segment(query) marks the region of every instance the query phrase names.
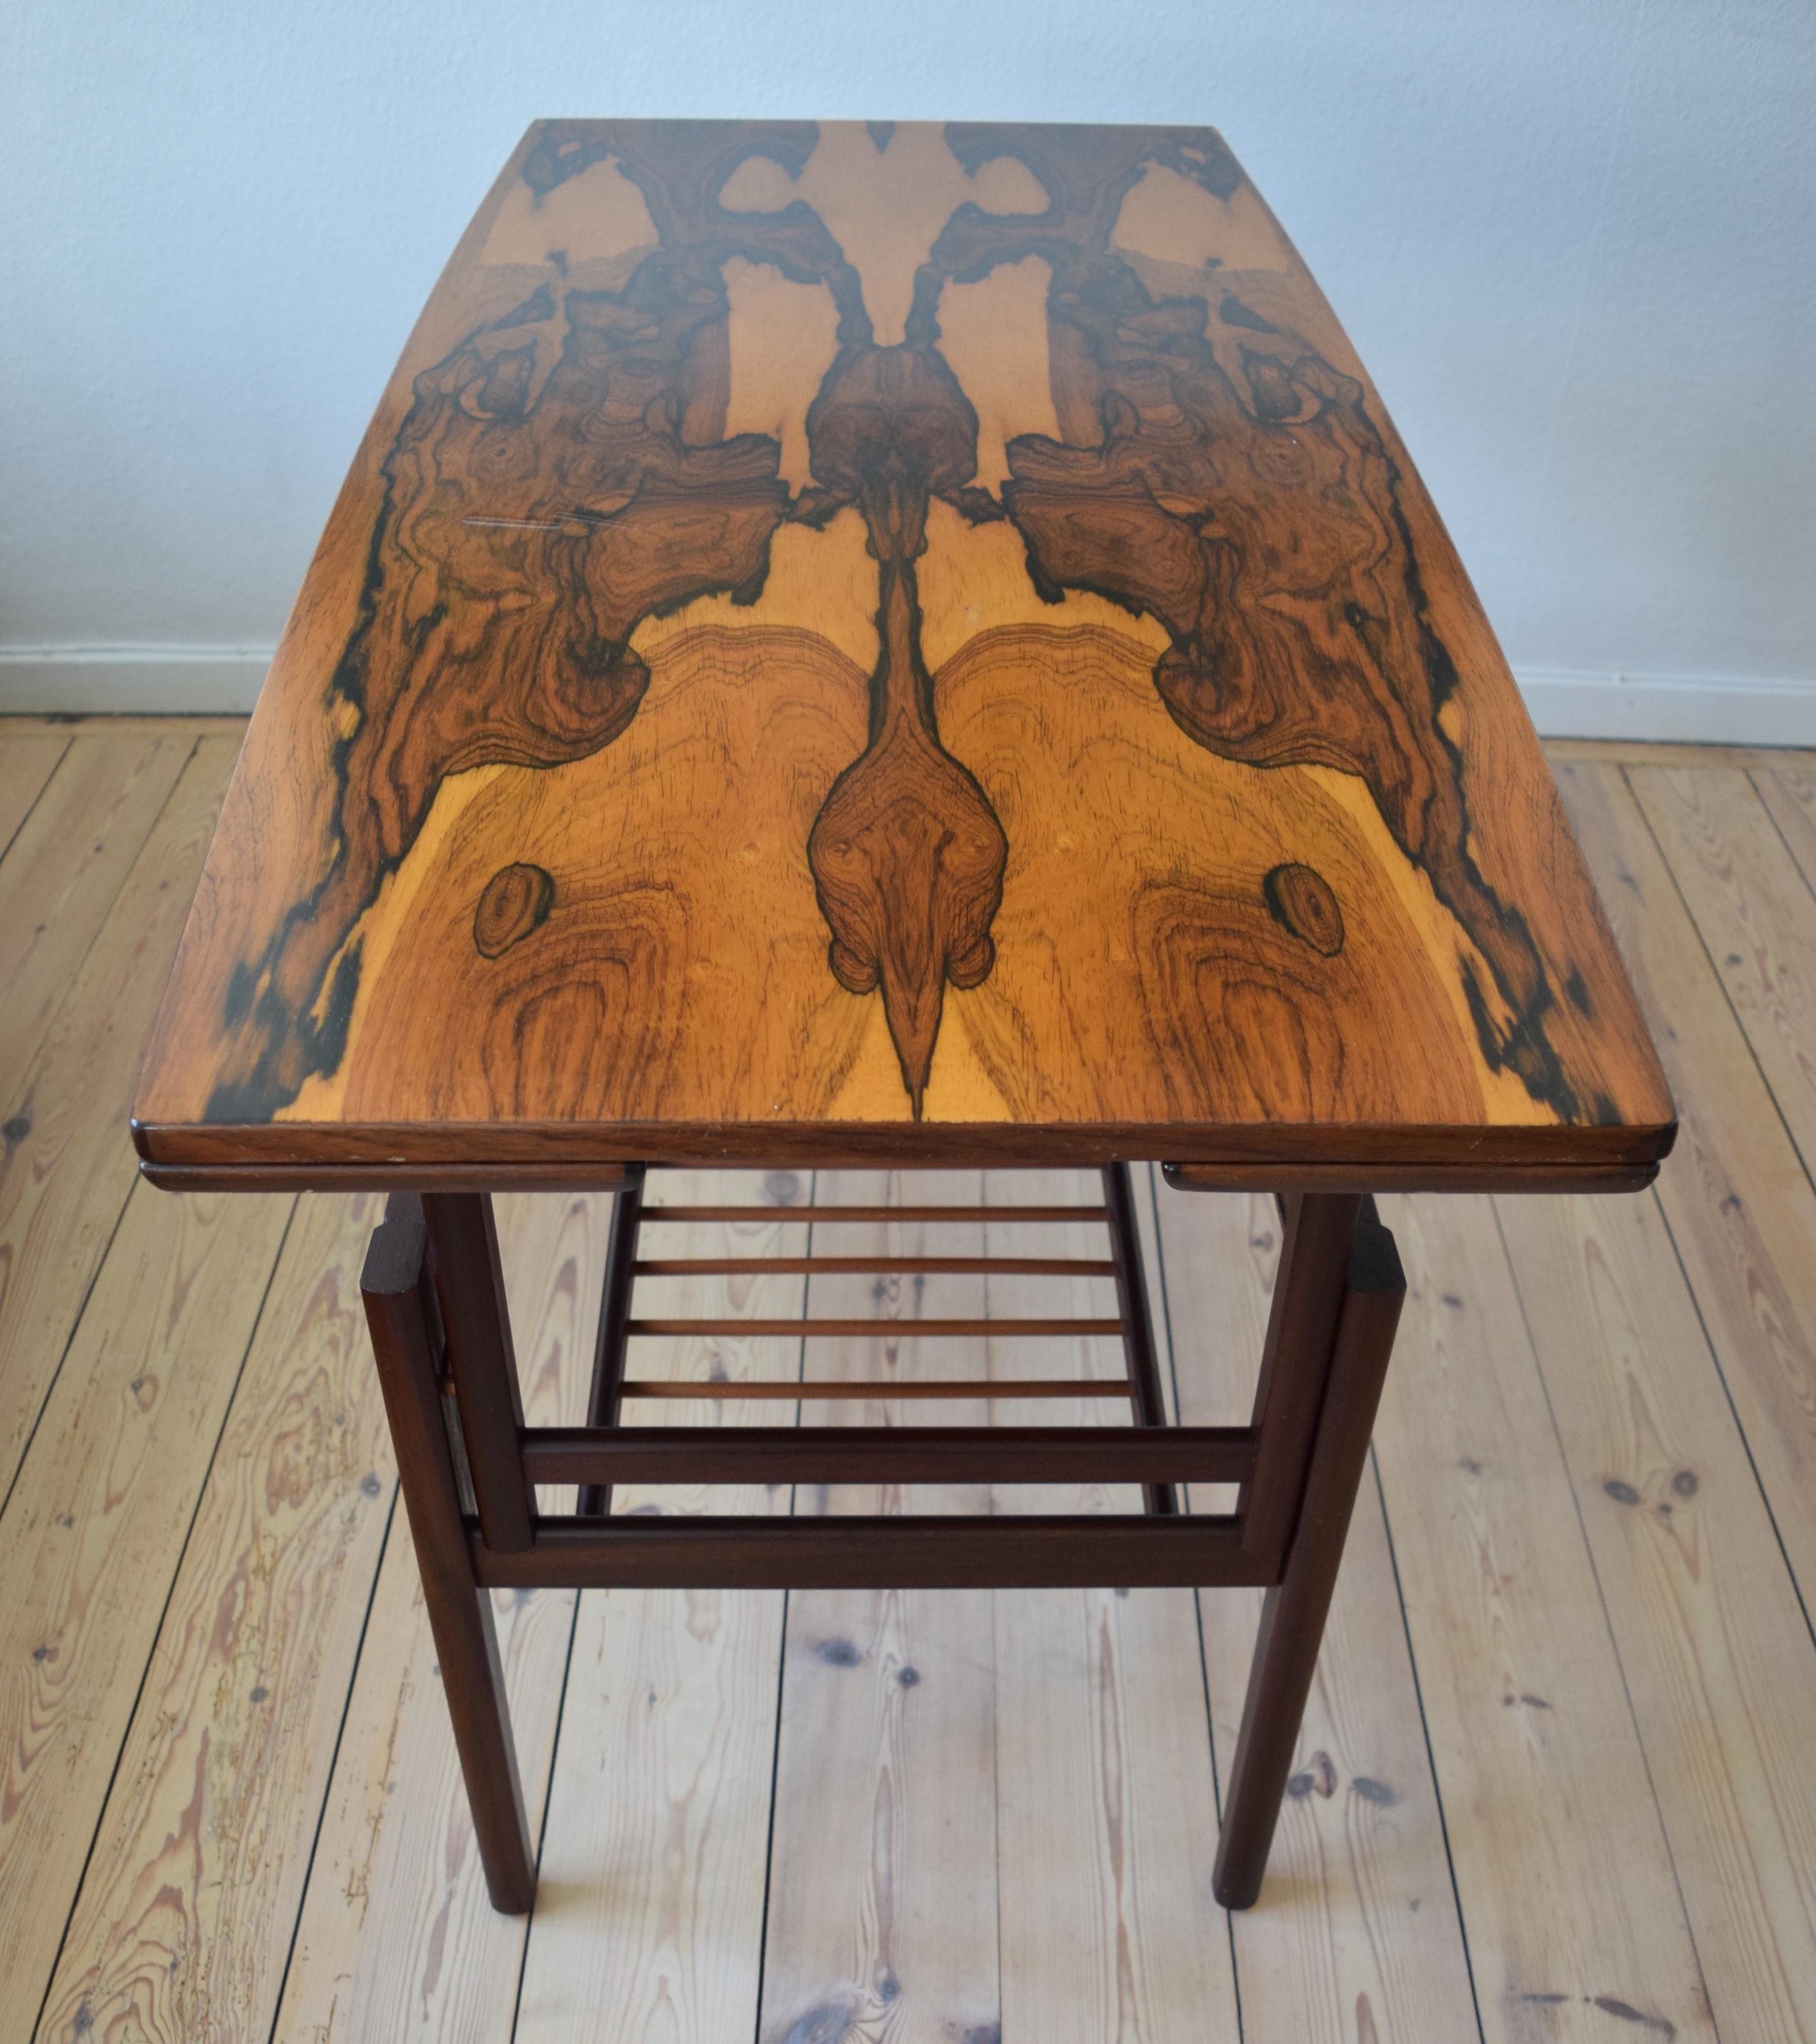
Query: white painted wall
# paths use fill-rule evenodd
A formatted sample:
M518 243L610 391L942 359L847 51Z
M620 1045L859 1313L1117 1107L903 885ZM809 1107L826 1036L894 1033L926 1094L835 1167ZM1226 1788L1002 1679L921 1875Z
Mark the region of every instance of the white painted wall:
M0 98L0 707L202 707L248 699L367 413L441 261L520 130L538 114L737 113L1214 121L1279 211L1346 322L1445 512L1542 724L1553 729L1816 741L1816 0L173 0L101 6L13 0Z

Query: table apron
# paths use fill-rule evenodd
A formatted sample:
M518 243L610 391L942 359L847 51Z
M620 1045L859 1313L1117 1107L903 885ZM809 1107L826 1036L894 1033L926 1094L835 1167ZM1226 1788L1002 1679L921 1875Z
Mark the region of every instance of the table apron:
M604 1522L542 1516L528 1550L501 1554L487 1549L473 1520L466 1531L475 1581L486 1588L869 1589L1266 1586L1278 1579L1279 1560L1244 1550L1238 1522L1229 1516L1099 1516L923 1517L843 1516L816 1521L751 1516L666 1520L637 1515Z

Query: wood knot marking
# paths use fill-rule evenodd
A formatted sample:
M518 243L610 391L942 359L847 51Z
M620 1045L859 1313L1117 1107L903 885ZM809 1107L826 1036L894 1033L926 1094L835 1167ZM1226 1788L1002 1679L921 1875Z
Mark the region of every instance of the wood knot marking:
M1315 1793L1327 1800L1334 1794L1338 1781L1334 1765L1328 1754L1321 1750L1315 1752L1307 1769L1294 1774L1287 1783L1286 1793L1289 1797L1302 1800Z
M1262 893L1270 914L1279 924L1323 956L1333 957L1342 952L1346 932L1340 908L1330 885L1313 868L1300 863L1288 863L1274 866L1262 878Z
M1687 1499L1695 1496L1699 1487L1699 1480L1692 1470L1684 1469L1676 1473L1671 1481L1671 1488L1678 1496Z
M837 1667L847 1668L858 1666L863 1658L860 1650L850 1639L835 1638L820 1641L813 1650L816 1658L827 1665Z
M532 863L517 863L504 866L491 878L481 893L474 916L474 939L479 953L488 959L496 959L545 922L553 906L555 890L553 878L546 870Z
M1618 1504L1629 1506L1638 1504L1641 1500L1640 1493L1634 1486L1618 1478L1612 1478L1604 1481L1603 1488L1606 1495Z
M1599 1995L1593 1999L1593 2005L1600 2011L1629 2022L1639 2024L1668 2037L1676 2036L1676 2027L1666 2018L1650 2015L1614 1996Z
M809 2010L796 2020L786 2033L781 2044L838 2044L853 2033L856 2011L850 2005L831 2003Z

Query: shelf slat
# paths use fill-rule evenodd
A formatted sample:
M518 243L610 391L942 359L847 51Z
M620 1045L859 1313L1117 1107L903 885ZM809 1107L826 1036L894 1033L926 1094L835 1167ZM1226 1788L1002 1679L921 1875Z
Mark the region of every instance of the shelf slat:
M814 1222L935 1222L947 1220L972 1223L1073 1222L1104 1223L1108 1216L1103 1206L1032 1205L1019 1207L920 1205L706 1205L655 1204L642 1208L643 1224L753 1221Z
M623 1385L624 1399L823 1400L870 1403L933 1400L984 1402L1008 1399L1128 1399L1127 1381L1118 1379L934 1380L891 1384L874 1380L805 1381L630 1378Z
M1115 1277L1118 1267L1114 1259L980 1256L813 1256L795 1257L657 1258L639 1259L635 1268L639 1276L685 1277L738 1274L748 1272L796 1274L946 1274L992 1273L1069 1277Z
M862 1338L866 1336L1054 1338L1122 1335L1122 1323L1117 1319L918 1319L906 1320L850 1318L753 1320L680 1318L632 1318L626 1325L631 1337L714 1335Z

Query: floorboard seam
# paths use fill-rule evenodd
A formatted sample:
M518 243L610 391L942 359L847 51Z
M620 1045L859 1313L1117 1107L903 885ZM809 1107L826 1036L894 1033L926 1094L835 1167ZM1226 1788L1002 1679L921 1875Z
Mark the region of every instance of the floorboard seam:
M40 1039L40 1046L48 1036L101 938L118 901L132 878L139 863L195 761L202 741L199 736L193 738L163 798L152 817L126 865L119 883L99 918L80 959L70 974L63 995ZM72 740L70 750L72 754L76 741Z
M11 851L67 758L74 740L67 740L36 793L28 805L4 846L0 846L0 862L3 860Z
M1807 1630L1816 1646L1816 1626L1795 1566L1791 1562L1768 1489L1759 1469L1745 1427L1738 1411L1718 1347L1714 1340L1666 1209L1654 1189L1647 1196L1653 1201L1681 1275L1708 1354L1727 1404Z
M1618 1671L1630 1724L1654 1808L1702 1992L1718 2044L1720 2028L1678 1867L1676 1853L1658 1792L1651 1758L1634 1700L1631 1685L1580 1496L1514 1260L1501 1222L1499 1199L1491 1198L1490 1204L1504 1260L1515 1293L1530 1358L1536 1373L1611 1646Z
M574 1590L569 1627L543 1793L543 1807L536 1841L535 1869L539 1881L551 1809L554 1800L554 1785L572 1663L584 1591ZM528 1975L528 1958L535 1917L535 1903L533 1899L518 1946L517 1975L506 2034L507 2039L515 2039L520 2019L521 2003Z
M753 2032L754 2044L761 2044L774 1847L788 1637L791 1593L785 1588L782 1593L782 1614L776 1679L776 1697L768 1822L766 1831L763 1891L759 1922L758 1965ZM794 1500L792 1486L789 1512L793 1516Z
M83 1290L74 1316L30 1426L20 1448L15 1466L0 1499L0 1520L3 1520L28 1462L30 1452L84 1318L108 1257L111 1254L129 1203L141 1183L136 1174L124 1196L107 1236L106 1242Z
M1156 1270L1159 1280L1161 1328L1166 1350L1168 1380L1172 1389L1173 1424L1181 1424L1183 1409L1167 1281L1164 1235L1160 1220L1160 1186L1156 1180L1156 1167L1151 1161L1146 1166L1153 1218ZM1221 1781L1208 1669L1208 1653L1204 1627L1202 1589L1194 1587L1192 1594L1213 1789L1213 1804L1220 1829L1223 1811ZM1234 1911L1223 1911L1231 1959L1231 1977L1235 2008L1238 2043L1246 2036ZM1181 1485L1181 1504L1188 1516L1193 1510L1191 1485Z
M1752 767L1746 770L1746 777L1766 816L1768 820L1813 900L1816 900L1816 880L1806 869L1790 839L1787 837L1770 803L1766 801L1758 783L1757 774L1771 769Z
M295 1914L272 2004L267 2044L275 2040L313 1877L323 1826L332 1796L340 1752L373 1608L375 1604L386 1553L396 1528L400 1485L394 1480L383 1535L379 1545L323 1785L323 1790L310 1839Z
M1371 1443L1369 1458L1402 1624L1447 1867L1475 2019L1477 2038L1485 2043L1485 2032L1467 1923L1449 1831L1438 1768L1431 1738L1398 1558L1378 1457Z
M0 1500L0 1519L4 1517L67 1357L108 1255L111 1253L128 1204L139 1181L136 1172L108 1232L106 1242L83 1290L56 1366L50 1376ZM55 1028L66 1005L74 998L77 982L142 856L194 759L202 741L199 737L192 740L190 750L129 863L81 958L70 974L63 992L25 1065L28 1072ZM74 750L75 740L71 740L57 763L60 768Z
M1738 1012L1716 962L1707 938L1697 920L1639 793L1624 767L1620 770L1621 780L1661 862L1743 1043L1812 1193L1816 1195L1816 1178L1764 1068L1745 1022Z
M298 1201L293 1194L290 1214L266 1277L258 1308L249 1328L222 1416L175 1561L120 1742L110 1765L106 1786L98 1807L94 1824L40 2000L31 2034L36 2035L56 1981L61 1961L125 1752L177 1585L181 1579L189 1546L237 1398L244 1374L295 1218Z
M766 1828L763 1890L759 1921L758 1965L753 2033L754 2044L761 2044L774 1847L791 1593L783 1590L782 1618L779 1634L774 1727L768 1821ZM805 1380L805 1336L797 1343L797 1381ZM803 1280L801 1313L806 1318L810 1308L812 1277L808 1275ZM817 1170L808 1174L808 1205L817 1203ZM799 1485L790 1485L787 1516L796 1516ZM815 1223L808 1220L805 1255L812 1257ZM798 1430L803 1424L804 1406L800 1400L795 1402L793 1425Z

